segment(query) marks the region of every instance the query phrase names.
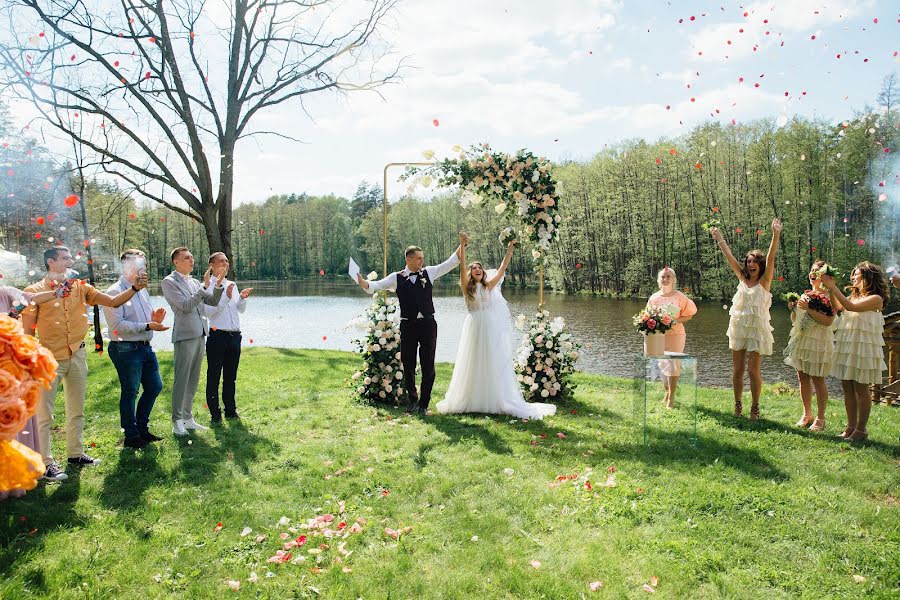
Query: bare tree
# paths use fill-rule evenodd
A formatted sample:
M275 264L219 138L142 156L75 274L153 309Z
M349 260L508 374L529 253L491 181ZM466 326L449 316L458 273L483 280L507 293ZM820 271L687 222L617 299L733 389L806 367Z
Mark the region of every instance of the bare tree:
M884 108L888 114L900 104L900 81L898 81L896 72L892 72L884 77L881 89L878 94L877 99L878 105Z
M202 223L211 251L231 252L235 148L240 140L259 135L287 136L282 132L255 129L256 116L281 108L285 121L296 119L286 109L302 110L305 97L330 91L337 94L378 88L397 79L403 60L391 60L381 33L397 0L356 0L350 8L333 0L122 0L113 10L99 0L7 0L2 15L9 25L0 39L0 88L33 103L43 119L91 154L94 167L125 182L139 194Z

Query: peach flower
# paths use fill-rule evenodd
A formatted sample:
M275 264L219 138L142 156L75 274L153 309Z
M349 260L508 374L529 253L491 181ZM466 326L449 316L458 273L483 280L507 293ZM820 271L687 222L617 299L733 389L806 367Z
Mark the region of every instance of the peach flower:
M25 404L22 400L15 395L0 396L0 440L11 440L23 429L27 421L30 416Z

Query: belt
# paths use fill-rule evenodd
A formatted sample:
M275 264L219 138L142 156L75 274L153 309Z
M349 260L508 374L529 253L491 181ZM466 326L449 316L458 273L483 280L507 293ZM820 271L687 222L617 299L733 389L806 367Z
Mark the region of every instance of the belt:
M414 319L409 318L405 317L401 317L401 321L416 320L434 320L434 315L432 314L430 315L424 315L420 317L417 317Z
M240 330L225 330L217 328L213 329L211 333L226 333L232 335L240 335Z
M144 340L136 341L123 340L120 340L116 341L110 341L110 344L126 343L142 345L150 346L152 344L148 341L142 341Z

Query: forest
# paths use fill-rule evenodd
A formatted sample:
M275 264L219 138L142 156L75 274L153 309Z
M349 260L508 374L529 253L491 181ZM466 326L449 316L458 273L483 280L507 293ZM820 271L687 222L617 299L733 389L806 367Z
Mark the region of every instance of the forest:
M705 228L718 223L736 254L768 246L771 220L776 216L786 223L776 266L775 292L802 288L810 263L821 257L846 274L860 260L873 260L885 266L895 264L900 226L900 166L897 154L900 135L896 83L879 93L879 106L839 122L780 118L741 123L707 122L681 137L652 141L633 139L602 148L590 159L562 161L554 169L562 190L561 211L565 220L545 273L546 286L558 292L622 296L647 295L655 289L655 273L666 264L677 271L681 288L696 297L723 298L732 295L733 277ZM0 115L0 246L30 258L31 270L40 269L40 253L51 244L65 244L82 255L89 245L98 278L113 277L116 256L123 248L138 247L147 252L151 277L159 279L170 271L167 255L173 246L186 245L200 258L208 252L203 228L194 220L154 203L137 203L129 193L103 180L78 181L78 172L27 136L14 133L9 116ZM352 198L297 193L272 196L260 203L244 202L233 211L232 263L237 279L256 280L343 276L350 255L366 270L381 271L383 258L382 188L363 179ZM468 255L489 265L499 264L503 251L496 237L505 224L488 206L461 208L457 190L445 189L426 197L414 191L389 204L388 269L401 269L405 245L420 245L431 262L438 262L453 252L460 229L474 236ZM514 285L535 286L538 280L526 252L518 252L508 276ZM83 184L84 216L64 199Z

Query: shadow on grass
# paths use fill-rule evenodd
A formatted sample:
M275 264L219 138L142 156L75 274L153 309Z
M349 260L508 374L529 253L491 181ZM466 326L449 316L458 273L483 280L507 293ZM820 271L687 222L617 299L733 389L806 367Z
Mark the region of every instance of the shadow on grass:
M226 420L228 426L217 426L212 428L215 437L219 444L219 454L223 454L230 460L245 474L249 474L250 464L258 462L261 450L267 453L278 453L281 449L281 445L269 439L255 434L248 429L242 420Z
M666 430L648 427L648 445L644 445L642 436L636 434L633 440L625 443L610 441L608 445L608 452L625 454L650 466L667 468L674 464L681 463L686 465L707 466L715 462L730 467L754 478L781 481L789 480L790 476L776 467L758 451L726 443L713 436L698 435L696 449L691 445L690 436L682 432Z
M152 444L141 450L122 448L115 469L105 476L99 496L100 503L107 508L126 511L142 507L143 503L142 497L145 491L152 486L167 483L168 475L158 464L158 449Z
M18 558L41 550L44 536L57 531L82 526L86 520L76 512L75 507L80 495L80 472L76 469L68 469L68 481L49 484L42 481L22 499L8 500L0 503L0 576L7 577L11 568ZM30 588L38 592L51 593L39 561L29 563L26 571L20 575Z
M832 441L836 443L849 443L840 438L837 432L833 433L818 433L802 428L763 418L756 421L751 421L745 417L734 417L732 413L712 409L701 405L698 409L699 414L705 415L715 420L723 427L745 431L774 432L785 433L809 439ZM874 449L884 453L889 456L894 457L900 456L900 445L892 445L872 440L867 441L853 447L864 447Z
M448 444L456 444L465 442L469 440L475 440L482 444L488 451L497 454L511 454L512 450L503 438L490 431L484 426L461 419L461 415L431 415L426 418L425 423L434 427L446 436ZM506 419L511 418L506 416L495 417L495 418Z

